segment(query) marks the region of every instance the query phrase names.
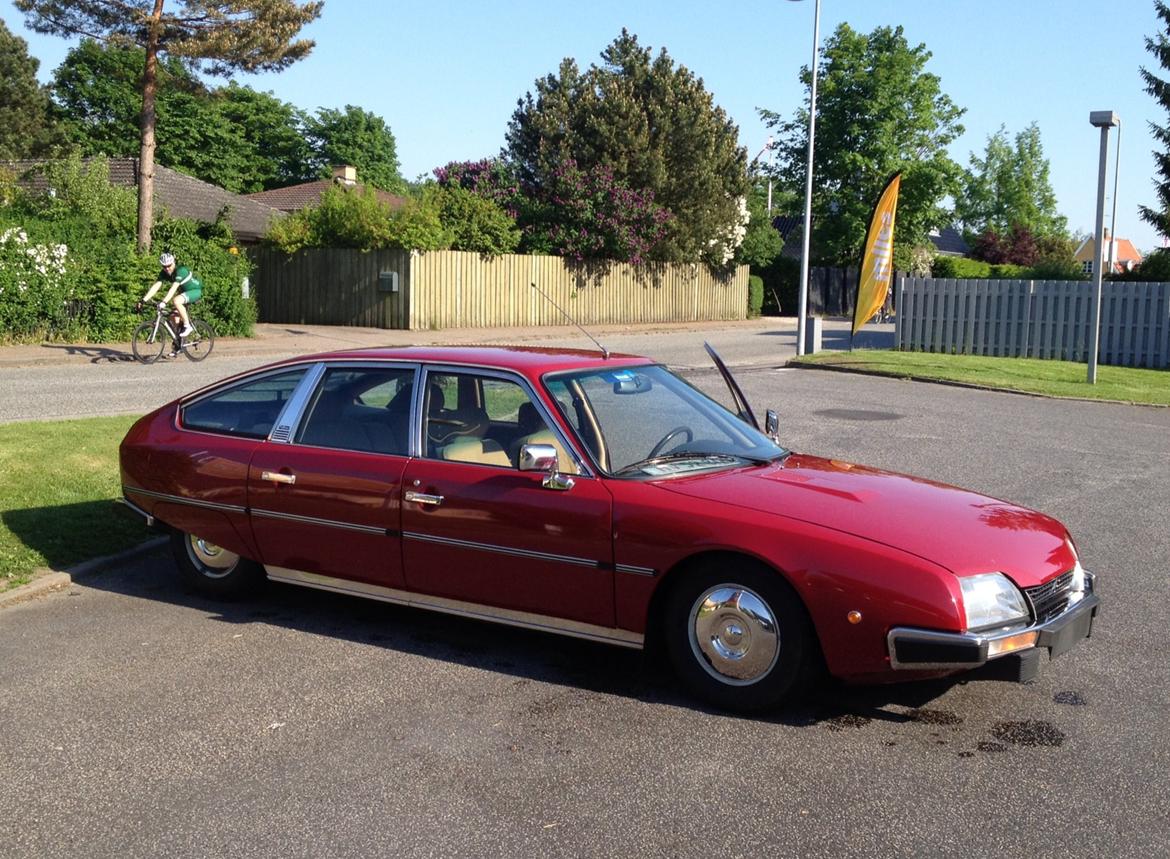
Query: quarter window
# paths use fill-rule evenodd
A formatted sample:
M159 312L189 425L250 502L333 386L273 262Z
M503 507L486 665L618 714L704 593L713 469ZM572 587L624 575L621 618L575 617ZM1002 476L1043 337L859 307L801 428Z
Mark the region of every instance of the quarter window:
M308 369L301 367L291 371L270 375L240 384L190 403L183 408L181 422L184 428L261 439L266 438L285 404Z

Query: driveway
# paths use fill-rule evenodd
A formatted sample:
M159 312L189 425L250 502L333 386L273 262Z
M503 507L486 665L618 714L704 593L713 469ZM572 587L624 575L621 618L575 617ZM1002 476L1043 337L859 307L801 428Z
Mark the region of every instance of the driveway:
M711 713L678 692L662 668L626 651L285 587L271 587L259 601L219 605L183 593L163 553L89 577L66 592L8 609L0 617L0 841L7 856L783 856L1163 856L1170 841L1170 753L1163 737L1170 666L1166 658L1170 410L1042 399L808 370L754 370L740 379L755 405L780 410L782 436L796 449L917 473L1037 507L1069 524L1087 566L1097 571L1104 605L1093 638L1052 664L1029 686L986 680L860 689L829 688L806 705L762 720ZM701 387L723 396L714 374L688 374Z

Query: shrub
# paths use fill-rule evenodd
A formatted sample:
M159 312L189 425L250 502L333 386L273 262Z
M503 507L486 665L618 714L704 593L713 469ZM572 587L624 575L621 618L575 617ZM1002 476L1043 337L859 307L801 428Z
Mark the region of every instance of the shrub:
M6 338L20 339L39 334L47 329L59 329L65 325L69 316L69 304L74 299L73 284L73 270L67 246L63 244L42 244L30 239L27 232L19 227L14 226L0 231L0 331Z
M748 305L747 314L749 318L756 318L761 315L764 299L764 282L762 277L755 275L749 276L748 295Z
M450 240L450 247L457 250L472 251L492 256L514 252L518 246L521 235L514 218L507 213L502 206L459 185L452 185L447 187L436 186L429 192L437 198L440 220Z
M934 259L931 271L932 276L936 278L977 278L986 279L990 277L991 265L982 261L958 257L944 256L940 255Z
M786 315L795 316L798 312L800 264L798 260L783 256L777 256L769 266L757 272L763 280L763 301L761 310L763 314L773 316Z
M434 193L425 192L422 196L409 199L403 207L395 213L391 221L389 240L386 246L393 246L408 250L439 250L451 247L451 235L442 222L440 202Z

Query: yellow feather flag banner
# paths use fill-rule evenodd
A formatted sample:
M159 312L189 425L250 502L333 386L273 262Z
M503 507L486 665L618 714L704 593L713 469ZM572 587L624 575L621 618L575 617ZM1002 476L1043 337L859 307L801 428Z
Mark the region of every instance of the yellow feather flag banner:
M901 177L899 172L890 180L875 206L865 241L852 330L853 335L882 307L892 280L893 270L893 253L895 218Z

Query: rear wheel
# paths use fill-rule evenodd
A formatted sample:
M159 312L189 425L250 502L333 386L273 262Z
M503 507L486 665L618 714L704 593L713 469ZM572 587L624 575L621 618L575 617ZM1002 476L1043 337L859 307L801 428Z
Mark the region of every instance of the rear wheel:
M231 598L240 596L256 590L263 580L263 571L260 565L195 535L179 531L173 531L170 538L172 553L185 584L198 592L220 598Z
M718 707L737 712L755 712L772 708L802 693L816 663L816 645L810 621L799 597L778 573L748 559L738 558L720 562L707 562L684 573L667 598L664 620L667 649L675 672L690 691Z
M164 327L159 323L156 336L156 322L144 321L135 329L132 340L132 349L135 358L141 362L147 364L153 363L161 357L165 348L167 339Z
M183 339L182 349L188 358L193 361L200 361L206 358L212 351L214 344L214 332L210 325L202 320L196 319L191 321L194 333Z

